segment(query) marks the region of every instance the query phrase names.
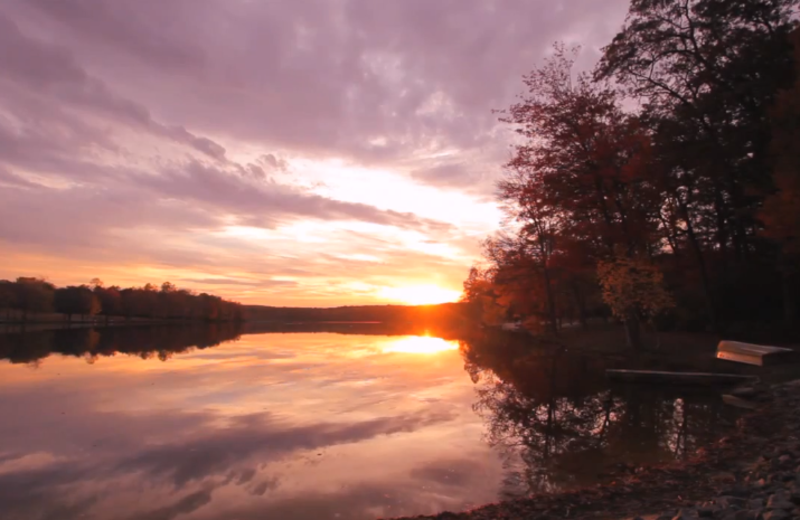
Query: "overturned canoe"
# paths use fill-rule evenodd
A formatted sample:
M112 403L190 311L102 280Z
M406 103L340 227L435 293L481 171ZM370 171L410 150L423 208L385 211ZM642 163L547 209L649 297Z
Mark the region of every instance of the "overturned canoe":
M734 374L708 373L702 372L676 372L641 370L607 369L606 374L609 379L631 383L690 385L710 386L723 385L734 385L757 379L757 377Z
M733 341L721 341L718 346L716 356L719 359L759 366L767 366L792 360L795 356L795 351L791 349L776 347L759 345Z

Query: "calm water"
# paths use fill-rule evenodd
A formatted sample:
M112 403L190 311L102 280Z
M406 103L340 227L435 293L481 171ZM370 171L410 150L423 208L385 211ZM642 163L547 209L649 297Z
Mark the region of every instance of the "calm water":
M252 519L364 519L462 509L504 497L595 482L612 464L653 462L684 456L728 427L734 418L716 396L672 394L608 388L603 377L605 361L560 353L535 351L487 337L461 343L432 337L295 333L241 335L235 329L163 328L80 330L0 335L0 516L6 520L68 519L193 520Z

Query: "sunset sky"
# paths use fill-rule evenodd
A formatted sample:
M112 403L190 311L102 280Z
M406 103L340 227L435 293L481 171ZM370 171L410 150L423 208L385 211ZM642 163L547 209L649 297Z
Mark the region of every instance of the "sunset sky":
M625 19L626 0L2 0L0 14L0 278L43 275L58 285L87 283L93 276L122 286L165 282L250 303L305 306L395 302L416 303L456 299L471 264L479 258L481 240L498 227L502 216L493 199L494 184L508 155L511 136L491 111L507 107L522 90L521 76L540 63L556 40L583 45L578 68L590 68Z

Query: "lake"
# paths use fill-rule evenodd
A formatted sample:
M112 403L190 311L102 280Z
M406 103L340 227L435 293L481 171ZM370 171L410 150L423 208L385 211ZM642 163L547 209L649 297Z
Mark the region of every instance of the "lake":
M656 463L684 457L732 426L736 416L716 395L609 387L603 376L608 360L555 351L534 350L518 341L490 336L460 340L421 336L324 333L245 333L234 327L161 327L42 331L0 335L0 509L4 520L72 519L191 520L254 519L368 519L463 509L508 497L589 484L603 479L603 472L620 464Z

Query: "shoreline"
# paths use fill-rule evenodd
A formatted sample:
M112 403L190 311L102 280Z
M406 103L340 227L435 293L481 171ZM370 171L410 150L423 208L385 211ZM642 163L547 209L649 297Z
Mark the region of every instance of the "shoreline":
M622 469L609 476L608 482L581 489L550 493L484 505L470 511L393 518L394 520L522 520L570 518L605 519L634 519L638 517L656 520L667 520L703 517L738 520L800 518L800 379L762 388L758 396L759 408L743 416L738 420L734 431L711 445L700 449L688 460L658 466Z

